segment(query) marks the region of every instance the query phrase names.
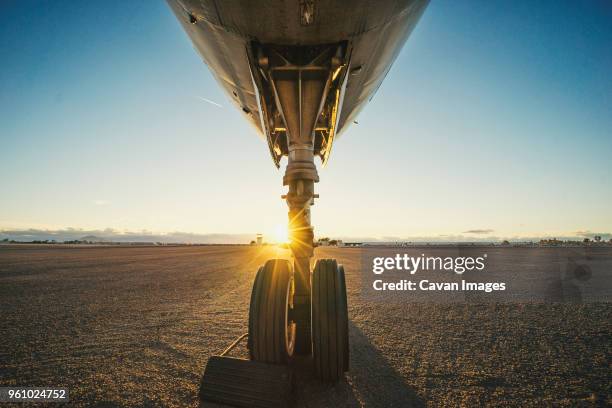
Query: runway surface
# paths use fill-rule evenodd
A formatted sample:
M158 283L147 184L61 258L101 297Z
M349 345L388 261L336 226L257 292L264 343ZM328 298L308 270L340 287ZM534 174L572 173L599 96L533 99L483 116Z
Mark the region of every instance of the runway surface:
M247 329L249 295L256 270L267 258L288 256L288 252L274 248L226 246L135 247L82 247L0 246L0 386L68 386L73 406L119 407L124 406L198 406L197 387L208 356L217 353ZM346 266L349 301L351 369L343 382L333 387L320 385L307 374L301 374L295 398L297 407L365 406L369 407L444 406L543 406L597 406L611 403L612 308L609 303L563 304L424 304L372 302L362 295L359 250L348 248L317 248L316 257L334 257ZM234 355L244 355L243 347Z

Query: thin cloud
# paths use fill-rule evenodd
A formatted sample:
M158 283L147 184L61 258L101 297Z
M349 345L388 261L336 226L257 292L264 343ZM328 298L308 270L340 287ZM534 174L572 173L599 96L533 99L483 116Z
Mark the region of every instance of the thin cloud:
M110 201L106 200L102 200L98 199L93 201L93 204L97 206L105 206L110 204Z
M612 239L612 233L606 232L593 232L589 230L582 230L574 232L577 236L589 238L593 238L597 236L601 237L603 240L607 240Z
M494 232L494 230L490 229L471 229L473 230L468 230L461 233L470 234L489 234Z
M214 233L204 234L181 232L155 233L147 230L137 231L121 231L110 228L101 230L93 229L66 228L57 230L39 229L7 230L0 229L0 242L4 239L19 241L46 240L54 240L58 242L77 240L84 240L98 242L151 242L174 243L215 244L248 244L251 240L255 238L255 233L233 234Z
M223 108L224 107L220 104L211 100L200 96L197 96L195 97L203 101L218 107L221 108Z

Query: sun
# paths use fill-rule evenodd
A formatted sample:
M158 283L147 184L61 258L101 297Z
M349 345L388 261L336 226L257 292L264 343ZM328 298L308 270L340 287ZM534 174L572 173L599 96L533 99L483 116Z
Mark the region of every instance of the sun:
M281 244L284 243L289 243L290 239L289 238L289 234L287 225L282 225L280 224L275 227L274 236L276 242Z

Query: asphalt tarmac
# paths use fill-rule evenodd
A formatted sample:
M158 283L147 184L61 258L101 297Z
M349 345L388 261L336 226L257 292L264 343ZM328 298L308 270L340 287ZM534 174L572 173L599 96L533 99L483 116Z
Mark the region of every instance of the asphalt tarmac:
M150 406L171 407L198 406L197 389L208 356L219 353L237 337L246 332L250 290L257 267L270 257L287 257L289 252L272 247L210 246L148 247L54 247L13 245L0 247L0 386L61 386L70 388L70 406L117 407ZM299 407L365 406L369 407L444 406L602 406L612 403L611 384L612 319L610 303L427 303L374 301L363 295L360 249L345 248L317 248L316 257L334 257L345 265L349 300L351 368L344 381L334 386L320 385L306 369L299 372L294 404ZM232 355L246 356L245 348L241 345Z

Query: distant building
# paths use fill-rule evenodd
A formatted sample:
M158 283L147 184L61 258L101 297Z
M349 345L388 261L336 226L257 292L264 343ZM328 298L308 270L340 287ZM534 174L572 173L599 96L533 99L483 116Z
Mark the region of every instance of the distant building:
M343 241L335 239L331 239L327 237L317 239L316 246L344 246Z
M263 243L263 235L260 233L259 232L256 236L256 244L258 245L262 245Z
M543 239L539 241L540 246L562 246L564 242L555 238L551 238L553 239Z
M317 242L317 246L329 246L330 244L330 239L328 238L320 238Z

